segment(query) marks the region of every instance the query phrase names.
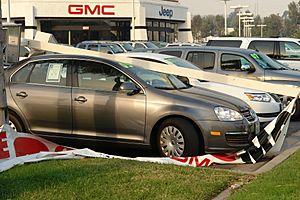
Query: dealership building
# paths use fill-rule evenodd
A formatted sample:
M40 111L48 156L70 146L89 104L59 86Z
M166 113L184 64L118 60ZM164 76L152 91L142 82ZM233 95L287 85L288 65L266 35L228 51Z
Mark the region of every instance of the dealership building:
M121 41L136 40L143 40L173 42L175 41L186 42L192 42L191 23L191 15L186 7L184 7L176 0L109 0L91 0L87 1L81 0L74 0L70 1L62 0L1 0L2 6L2 18L22 25L21 30L24 37L28 38L32 38L36 30L52 33L60 43L71 44L75 44L84 40L117 40Z

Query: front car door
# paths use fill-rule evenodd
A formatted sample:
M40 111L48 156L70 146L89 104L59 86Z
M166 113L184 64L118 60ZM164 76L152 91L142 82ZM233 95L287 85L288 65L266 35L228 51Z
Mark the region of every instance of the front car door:
M217 73L245 78L250 79L262 81L264 80L264 75L263 70L262 70L254 65L250 60L250 59L243 55L238 54L234 53L228 53L220 52L218 61L219 61ZM251 71L253 69L256 71Z
M73 133L78 135L93 136L100 139L109 140L127 141L144 142L145 117L145 111L146 97L144 93L141 93L133 95L127 95L127 93L119 91L119 87L124 81L133 81L118 69L108 64L94 61L75 60L74 63L74 86L72 90L73 118L73 124L74 126Z
M71 90L68 72L69 72L70 68L69 62L64 60L43 60L29 63L17 71L11 78L10 86L9 86L12 98L18 107L17 109L25 118L32 133L41 133L46 134L51 133L70 134L72 130L71 98Z

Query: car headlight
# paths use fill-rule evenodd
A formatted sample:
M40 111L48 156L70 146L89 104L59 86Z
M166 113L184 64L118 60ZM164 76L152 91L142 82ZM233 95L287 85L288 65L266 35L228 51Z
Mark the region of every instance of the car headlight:
M238 112L234 110L228 108L222 107L216 107L215 106L214 111L220 121L238 121L243 119L243 116Z
M271 100L270 94L269 96L267 93L245 93L245 94L249 99L251 101L266 102L270 102Z

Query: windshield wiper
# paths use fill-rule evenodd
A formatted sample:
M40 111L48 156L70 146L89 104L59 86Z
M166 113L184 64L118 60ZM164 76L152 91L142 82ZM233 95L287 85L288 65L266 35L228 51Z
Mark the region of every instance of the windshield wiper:
M158 86L154 87L154 88L166 90L175 90L177 88L165 87L161 87Z

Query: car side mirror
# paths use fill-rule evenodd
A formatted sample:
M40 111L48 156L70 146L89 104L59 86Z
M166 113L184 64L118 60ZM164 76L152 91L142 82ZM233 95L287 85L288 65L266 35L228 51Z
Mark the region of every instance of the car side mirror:
M137 87L134 83L130 82L125 82L121 84L119 91L127 93L127 95L134 95L140 92L140 88Z
M249 64L244 64L241 66L241 70L244 71L248 71L246 72L251 73L255 72L255 68Z

